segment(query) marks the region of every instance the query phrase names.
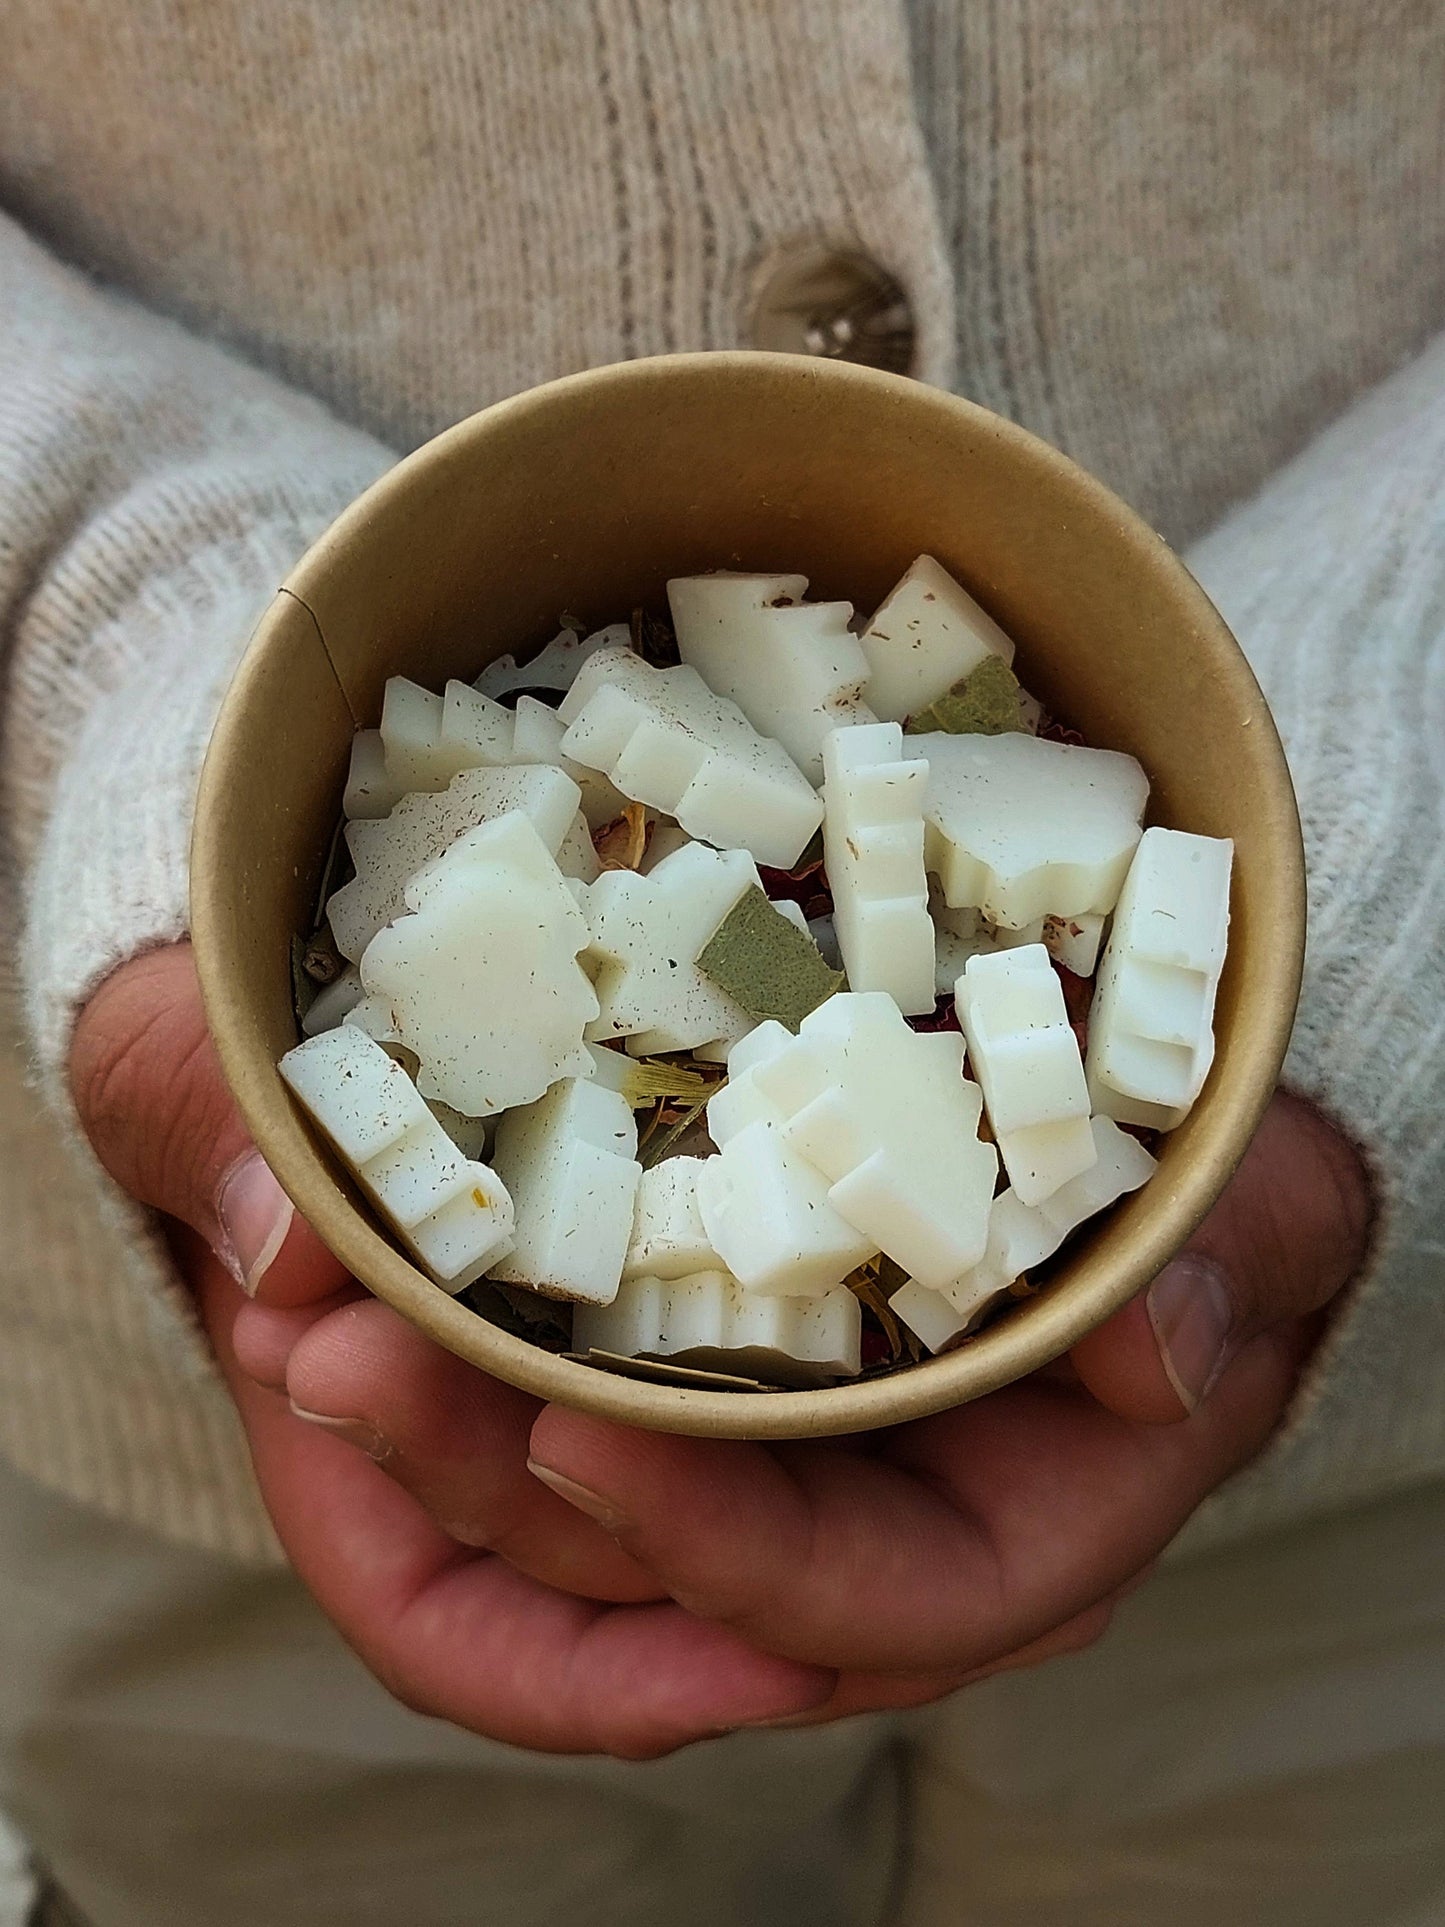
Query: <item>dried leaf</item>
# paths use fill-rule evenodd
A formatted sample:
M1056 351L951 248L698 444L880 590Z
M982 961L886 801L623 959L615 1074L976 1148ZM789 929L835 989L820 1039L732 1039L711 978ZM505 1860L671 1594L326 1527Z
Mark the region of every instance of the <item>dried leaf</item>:
M910 733L934 731L991 735L1014 732L1027 733L1019 682L1004 659L990 652L973 671L930 705L910 718L906 727Z
M697 957L697 967L757 1023L775 1019L796 1033L804 1017L844 986L844 974L828 967L815 942L778 911L758 886L749 886Z
M669 621L652 614L644 608L633 608L630 619L630 638L633 651L646 662L655 667L673 667L679 664L680 656L674 632Z
M644 1168L649 1168L662 1160L671 1148L703 1115L715 1085L685 1107L680 1107L671 1099L661 1100L652 1120L639 1139L639 1160Z
M617 870L638 871L645 855L652 829L645 805L630 801L621 814L593 834L593 842L602 871Z
M336 947L328 925L323 924L304 949L301 965L307 976L313 983L324 986L335 982L345 967L345 962Z
M604 1045L610 1059L616 1060L614 1076L609 1064L609 1075L603 1080L616 1089L635 1110L659 1100L684 1100L690 1103L699 1097L706 1098L726 1080L723 1066L690 1067L664 1058L634 1058Z
M305 966L307 947L301 938L293 936L290 942L291 979L293 995L293 1008L299 1024L303 1021L318 993L318 986L307 972Z
M628 1356L593 1348L587 1354L569 1353L570 1358L616 1374L689 1389L722 1390L748 1392L775 1392L783 1387L702 1365L683 1365L670 1360Z

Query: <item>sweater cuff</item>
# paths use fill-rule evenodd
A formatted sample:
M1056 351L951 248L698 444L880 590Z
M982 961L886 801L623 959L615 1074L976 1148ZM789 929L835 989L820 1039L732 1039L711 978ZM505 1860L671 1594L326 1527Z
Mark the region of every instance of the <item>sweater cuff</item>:
M1438 750L1445 739L1445 659L1439 627L1445 595L1445 336L1356 406L1194 551L1190 561L1240 637L1272 704L1295 776L1306 843L1311 918L1301 1002L1283 1078L1360 1148L1373 1178L1376 1212L1368 1261L1340 1299L1273 1442L1253 1465L1208 1502L1184 1538L1187 1550L1378 1498L1445 1473L1445 1122L1439 1095L1445 1064L1445 788Z

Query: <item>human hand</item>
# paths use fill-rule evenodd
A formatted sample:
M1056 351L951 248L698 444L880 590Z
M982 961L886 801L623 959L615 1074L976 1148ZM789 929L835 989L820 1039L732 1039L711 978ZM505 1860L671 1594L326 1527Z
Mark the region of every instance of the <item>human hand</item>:
M217 1265L191 1259L210 1327L248 1425L264 1493L301 1574L381 1676L414 1705L524 1744L642 1754L767 1716L819 1718L930 1699L984 1673L1078 1647L1102 1631L1113 1605L1206 1493L1258 1449L1282 1411L1324 1304L1359 1262L1368 1218L1368 1191L1355 1153L1305 1105L1278 1099L1239 1175L1183 1263L1057 1366L977 1404L879 1436L777 1448L636 1434L526 1399L437 1350L387 1309L337 1285L310 1232L293 1222L260 1286L264 1304L245 1308ZM137 1114L169 1115L175 1082L164 1068L132 1101L92 1105L92 1133L127 1188L215 1232L214 1185L172 1192L134 1167ZM475 1608L487 1630L488 1682L478 1698L475 1665L459 1670L434 1611L406 1612L404 1594L420 1581L419 1598L486 1584ZM620 1694L594 1699L601 1649L611 1638L636 1670ZM245 1385L236 1352L253 1374L336 1427L337 1437L312 1436L275 1396ZM537 1595L567 1625L536 1674ZM523 1469L529 1432L534 1471L570 1504L538 1510ZM77 1089L89 1082L85 1023L77 1039ZM609 1612L560 1597L562 1590L620 1602ZM707 1627L734 1639L729 1647L689 1646ZM533 1677L522 1704L496 1682ZM576 1616L593 1613L587 1654ZM458 1540L491 1547L491 1557L461 1552ZM751 1671L773 1652L779 1671ZM169 989L195 999L178 973Z
M175 1254L243 1420L262 1495L295 1569L346 1640L397 1698L422 1711L521 1746L645 1757L743 1725L796 1715L828 1697L830 1673L763 1654L726 1629L687 1614L597 1526L527 1473L527 1441L539 1404L449 1356L359 1289L293 1209L244 1133L208 1038L190 947L180 944L134 960L105 981L80 1016L73 1043L70 1081L80 1118L104 1166L130 1195L168 1216ZM320 1337L320 1366L351 1423L297 1417L285 1396L287 1357L311 1333Z

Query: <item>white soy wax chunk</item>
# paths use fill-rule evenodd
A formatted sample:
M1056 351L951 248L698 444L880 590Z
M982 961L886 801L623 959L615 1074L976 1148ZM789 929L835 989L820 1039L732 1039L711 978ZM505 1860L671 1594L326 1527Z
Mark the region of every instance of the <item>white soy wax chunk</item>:
M945 1350L967 1331L973 1319L960 1313L943 1293L931 1290L910 1279L897 1289L888 1300L890 1311L935 1355Z
M1122 1122L1171 1130L1181 1122L1200 1093L1214 1058L1213 1011L1227 944L1232 841L1153 827L1144 833L1120 896L1089 1017L1088 1079L1095 1109Z
M587 963L594 976L600 1012L586 1033L591 1043L621 1036L634 1037L637 1054L680 1050L744 1035L752 1020L697 968L697 957L745 890L759 883L755 864L743 850L716 851L701 843L690 843L664 860L648 875L611 870L577 893L591 931Z
M998 1167L996 1151L978 1138L982 1092L962 1075L963 1038L951 1033L917 1034L909 1028L890 996L876 993L838 993L804 1018L799 1035L774 1051L771 1037L743 1056L750 1093L724 1109L725 1127L748 1109L777 1121L789 1148L814 1166L829 1182L829 1202L840 1215L923 1283L939 1287L979 1261L986 1244L988 1213Z
M301 1020L301 1029L306 1037L316 1036L344 1022L362 1001L366 994L356 967L348 963L333 982L319 990Z
M737 705L715 695L695 670L686 665L664 670L651 667L627 649L605 649L587 659L561 705L566 755L604 773L623 794L675 818L689 834L726 849L746 849L757 861L785 869L795 862L822 820L822 806L810 783L779 743L755 730Z
M845 1287L818 1298L787 1298L747 1292L724 1270L712 1270L674 1279L641 1276L624 1281L610 1307L580 1307L573 1322L573 1348L580 1353L593 1349L623 1356L661 1358L759 1377L789 1380L854 1376L860 1369L861 1305Z
M1139 1189L1157 1168L1157 1162L1138 1141L1107 1118L1095 1116L1090 1123L1096 1160L1084 1171L1036 1206L1026 1206L1011 1188L992 1200L985 1253L977 1266L940 1287L957 1311L970 1320L986 1302L1056 1252L1073 1230L1129 1192Z
M715 1145L723 1148L732 1137L758 1120L781 1126L784 1113L759 1091L753 1074L763 1064L785 1053L795 1042L794 1035L777 1020L769 1020L753 1028L731 1046L726 1058L728 1079L710 1098L707 1108L708 1133Z
M935 988L938 996L953 996L956 982L972 956L988 955L1042 941L1046 921L1041 919L1016 931L990 923L978 909L970 907L953 909L946 905L936 886L930 891L929 907L935 928Z
M937 732L905 737L904 754L928 761L926 860L951 907L980 907L991 922L1017 929L1050 915L1105 914L1113 908L1138 839L1149 786L1140 764L1127 754L1051 742L1014 732L991 736Z
M653 820L642 859L638 867L641 874L648 875L667 857L689 844L693 839L674 822L659 819Z
M545 764L564 769L581 789L583 814L590 829L600 829L621 815L628 801L604 775L566 757L561 746L566 729L556 710L538 699L525 695L518 698L515 712L502 712L514 716L510 761L520 764Z
M1095 1162L1096 1152L1089 1126L1090 1102L1079 1045L1069 1022L1061 985L1042 943L970 958L956 985L955 1008L968 1048L970 1066L983 1091L984 1104L1012 1190L1025 1205L1037 1205Z
M834 901L833 922L850 989L888 992L906 1016L931 1012L935 1002L935 932L927 901L923 808L928 778L928 763L902 757L902 727L894 721L834 730L824 744L824 862Z
M805 603L806 576L720 573L670 580L668 595L681 660L698 671L715 694L733 700L756 728L779 742L814 784L823 778L823 742L834 727L876 720L861 696L870 665L850 627L851 603Z
M375 820L385 817L403 797L404 789L387 771L384 747L379 729L365 729L357 732L353 739L347 780L343 800L343 814L347 820Z
M495 767L534 759L514 755L515 713L476 691L470 684L454 679L445 684L439 744L440 767L452 766L446 781L466 768Z
M629 645L628 624L613 624L584 638L571 629L563 629L533 657L519 665L514 654L503 655L483 670L473 684L478 692L496 700L517 690L547 689L563 694L569 689L582 663L602 648Z
M917 558L865 627L860 641L871 671L864 695L879 718L900 722L949 691L991 653L1011 665L1015 646L1002 629L933 557L924 554Z
M1052 917L1044 918L1039 937L1055 961L1075 975L1085 978L1092 976L1096 967L1106 919L1103 915L1083 914L1068 918Z
M463 771L442 793L408 794L383 821L358 821L348 824L345 837L357 874L327 901L327 916L340 954L357 962L374 935L403 912L405 884L426 864L441 855L467 832L510 811L520 811L532 822L550 853L557 853L574 826L580 802L579 788L561 771L540 766Z
M719 1268L720 1256L707 1233L699 1207L698 1182L702 1167L714 1160L681 1156L666 1158L643 1172L637 1190L632 1232L622 1272L624 1278L648 1275L666 1280Z
M830 1203L828 1179L788 1148L776 1126L760 1119L733 1134L717 1155L703 1160L695 1183L702 1221L720 1259L745 1289L768 1295L815 1297L830 1292L861 1264L876 1254L877 1245L838 1214Z
M601 872L601 865L585 815L579 810L557 850L555 860L563 876L587 883L595 881Z
M462 1156L404 1071L378 1044L352 1025L342 1025L308 1040L281 1058L281 1075L381 1215L432 1278L450 1293L462 1290L509 1250L515 1215L507 1188L491 1168Z
M508 1112L498 1124L493 1159L512 1195L515 1213L514 1247L490 1274L498 1281L527 1287L548 1297L604 1306L615 1297L632 1231L641 1166L636 1162L637 1132L631 1108L622 1096L585 1077L560 1081L536 1102Z
M485 1117L534 1100L561 1077L590 1079L593 1067L583 1043L583 1029L597 1016L597 999L576 958L587 944L587 923L568 886L529 818L517 810L471 831L406 884L405 899L411 913L373 937L360 963L366 991L388 1004L399 1042L417 1055L419 1089L471 1117Z

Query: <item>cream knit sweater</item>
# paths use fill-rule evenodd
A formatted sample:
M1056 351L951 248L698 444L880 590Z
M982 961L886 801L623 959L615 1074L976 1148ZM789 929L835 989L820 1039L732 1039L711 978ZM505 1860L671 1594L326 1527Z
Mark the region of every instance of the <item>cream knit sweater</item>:
M0 602L4 679L1 813L23 1034L0 1060L0 1447L24 1469L117 1515L244 1558L276 1556L230 1412L150 1224L106 1185L73 1133L63 1070L74 1010L119 960L185 931L187 815L211 716L253 621L300 550L398 451L488 401L572 368L660 350L745 344L750 290L770 251L810 233L871 251L904 283L919 326L918 373L1011 414L1090 465L1181 544L1199 573L1252 654L1289 744L1308 831L1315 924L1291 1074L1371 1148L1387 1203L1373 1264L1341 1313L1276 1445L1205 1512L1195 1535L1256 1529L1445 1472L1445 1016L1442 758L1445 741L1445 342L1428 345L1445 318L1444 51L1434 1L1208 1L1143 9L1121 0L828 0L488 0L416 8L385 0L5 0L0 24Z

